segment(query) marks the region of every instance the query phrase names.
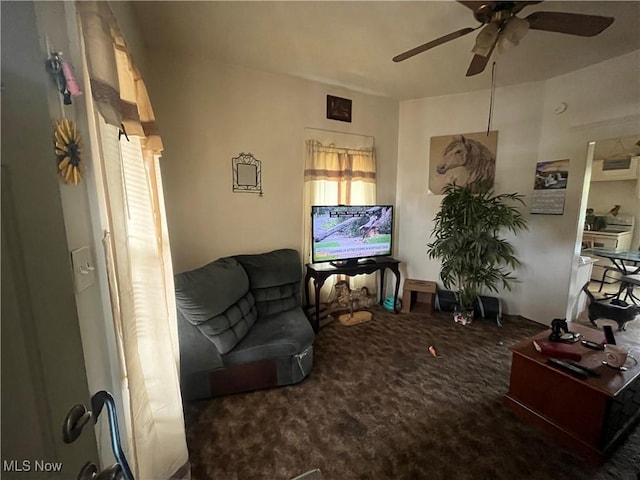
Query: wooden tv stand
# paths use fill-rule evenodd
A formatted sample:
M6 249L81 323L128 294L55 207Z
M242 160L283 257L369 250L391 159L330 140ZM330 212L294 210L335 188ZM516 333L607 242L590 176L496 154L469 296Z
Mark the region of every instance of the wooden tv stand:
M388 267L395 275L396 279L394 297L394 313L398 313L396 304L397 302L400 283L400 274L399 269L400 261L390 257L374 257L362 262L357 262L347 263L343 265L335 265L328 263L310 263L306 265L305 286L305 297L306 307L310 308L309 280L313 278L314 284L315 311L312 325L316 333L319 329L320 315L320 290L327 278L333 275L341 274L349 276L354 276L362 274L369 274L380 270L380 304L384 303L384 277L385 271Z
M578 377L547 362L549 357L536 351L531 342L536 339L548 339L550 329L535 336L520 342L512 347L512 363L509 392L503 397L503 404L529 422L544 429L559 441L577 453L590 459L595 463L601 463L640 419L640 366L635 365L623 373L601 364L604 352L589 349L578 343L572 345L582 356L580 363L599 372L599 377ZM600 343L604 338L603 332L587 327L570 324L570 330L581 333L584 339ZM631 350L637 359L640 352L640 344L626 341L620 343Z

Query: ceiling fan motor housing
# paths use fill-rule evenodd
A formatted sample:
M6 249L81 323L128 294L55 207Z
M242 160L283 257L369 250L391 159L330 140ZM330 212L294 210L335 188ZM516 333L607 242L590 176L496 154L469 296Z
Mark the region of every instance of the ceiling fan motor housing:
M493 9L491 4L483 4L475 10L473 14L475 19L479 22L483 24L490 22L493 15Z
M479 23L486 24L492 22L501 22L514 15L515 12L516 2L508 1L501 1L499 2L489 2L481 4L473 13L474 17Z

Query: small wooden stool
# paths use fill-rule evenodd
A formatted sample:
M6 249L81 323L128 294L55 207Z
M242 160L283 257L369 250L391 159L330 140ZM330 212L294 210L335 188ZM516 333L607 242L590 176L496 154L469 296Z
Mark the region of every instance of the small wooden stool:
M406 279L403 286L402 312L407 313L412 312L434 314L434 303L437 286L436 282L413 279Z

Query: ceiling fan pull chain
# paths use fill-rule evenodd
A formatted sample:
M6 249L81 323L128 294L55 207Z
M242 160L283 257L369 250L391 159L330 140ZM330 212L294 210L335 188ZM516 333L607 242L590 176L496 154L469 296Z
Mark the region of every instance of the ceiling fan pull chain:
M494 100L495 90L495 78L496 62L494 61L492 65L492 71L491 90L490 99L489 114L487 132L487 136L489 135L491 128L492 117Z

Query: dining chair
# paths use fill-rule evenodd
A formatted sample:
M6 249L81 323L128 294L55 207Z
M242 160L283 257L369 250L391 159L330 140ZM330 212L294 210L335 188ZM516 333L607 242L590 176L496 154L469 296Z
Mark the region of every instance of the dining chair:
M614 284L622 281L622 278L625 274L625 272L621 271L616 265L612 264L603 266L603 272L601 280L599 280L600 286L598 290L600 294L605 283L610 284ZM607 274L616 273L620 274L620 276L609 275ZM625 265L625 261L623 259L622 264ZM635 266L633 264L626 266ZM613 281L609 282L607 281L608 279Z
M636 287L640 287L640 272L635 274L622 275L619 280L620 282L620 287L616 296L616 298L626 301L630 299L634 305L640 305L640 298L635 294L634 290ZM612 269L619 272L621 271L612 266L606 266L602 281L604 282L607 272ZM624 298L621 297L624 292ZM602 282L600 288L602 288Z
M627 275L623 276L620 280L621 284L618 294L617 298L620 298L623 292L625 292L625 296L621 300L627 301L629 298L634 305L640 305L640 298L635 294L634 290L636 287L640 287L640 274L633 275Z
M621 281L621 277L610 275L606 275L612 272L621 273L620 269L619 269L614 265L603 266L603 274L601 280L599 280L600 286L597 292L601 292L603 287L605 283L609 284L613 284L617 283ZM607 279L613 280L610 282L608 282Z

